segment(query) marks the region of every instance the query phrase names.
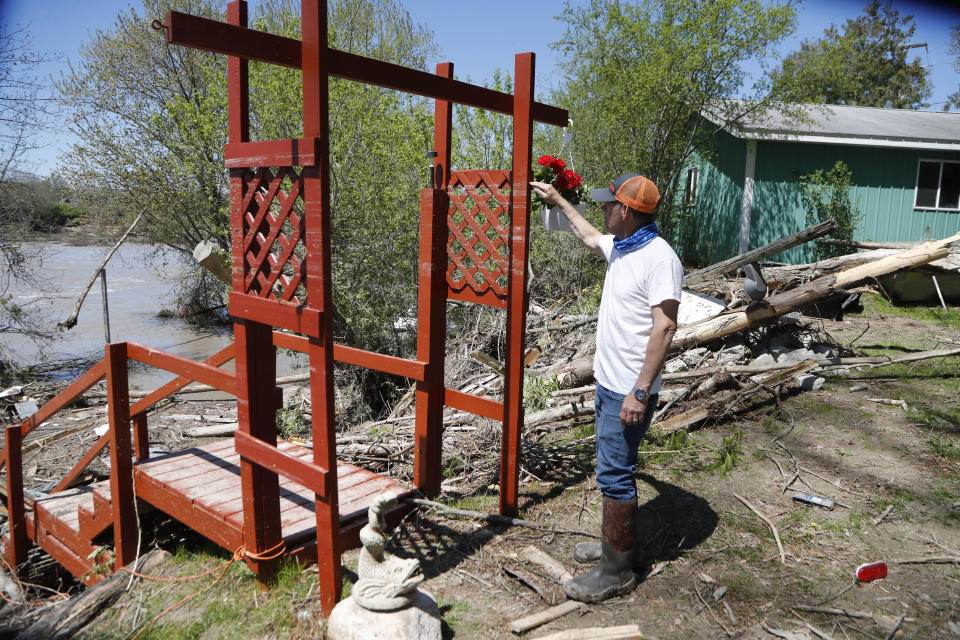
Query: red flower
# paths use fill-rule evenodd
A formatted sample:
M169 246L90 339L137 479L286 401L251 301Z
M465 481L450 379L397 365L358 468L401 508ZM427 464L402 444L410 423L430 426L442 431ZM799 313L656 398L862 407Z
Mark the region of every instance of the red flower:
M555 159L551 156L547 155L542 155L538 160L538 164L541 166L550 166Z
M581 176L571 170L563 170L558 177L560 179L566 184L566 188L571 189L575 189L581 186L582 180Z
M552 170L559 175L565 168L566 166L565 162L560 158L553 158L549 165Z

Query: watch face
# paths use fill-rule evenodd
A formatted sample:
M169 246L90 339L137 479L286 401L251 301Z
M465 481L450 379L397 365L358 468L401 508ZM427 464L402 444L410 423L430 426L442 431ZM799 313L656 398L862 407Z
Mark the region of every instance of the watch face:
M648 392L643 389L634 389L634 395L637 400L641 402L645 401L648 397Z

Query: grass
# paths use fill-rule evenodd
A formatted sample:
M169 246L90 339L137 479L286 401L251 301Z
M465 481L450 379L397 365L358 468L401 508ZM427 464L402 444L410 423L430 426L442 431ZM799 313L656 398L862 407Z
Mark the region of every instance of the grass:
M243 638L267 636L287 637L299 626L309 626L315 635L318 631L306 597L316 583L315 574L303 571L296 563L286 562L279 568L269 595L263 593L252 572L241 562L233 562L218 581L222 571L218 570L209 575L182 582L160 582L146 581L141 583L139 599L131 600L131 606L112 608L84 631L83 638L127 638L137 630L142 630L139 638L145 640L198 640L202 638ZM163 573L169 577L195 576L218 567L229 557L223 552L212 553L206 549L192 550L180 547L166 565L170 568ZM297 610L308 610L304 619L298 619ZM177 606L170 607L188 596L194 596Z
M951 441L940 437L934 437L927 440L927 443L935 453L952 461L960 461L960 447Z
M941 306L934 307L915 305L895 305L888 301L880 295L874 294L868 294L861 297L865 313L874 313L883 316L889 316L906 317L936 326L943 329L954 331L960 331L960 315L954 307L949 314L945 314Z

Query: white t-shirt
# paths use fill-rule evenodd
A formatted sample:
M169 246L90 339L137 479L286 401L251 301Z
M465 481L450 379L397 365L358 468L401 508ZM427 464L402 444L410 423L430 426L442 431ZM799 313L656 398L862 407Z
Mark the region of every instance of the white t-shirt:
M652 308L669 299L680 301L683 270L680 260L667 242L659 236L639 249L623 254L614 248L614 235L604 235L600 242L601 251L608 262L599 312L596 341L597 345L594 363L595 377L598 383L617 393L626 394L633 389L642 367L653 326ZM657 393L662 385L659 372L650 390L651 394Z

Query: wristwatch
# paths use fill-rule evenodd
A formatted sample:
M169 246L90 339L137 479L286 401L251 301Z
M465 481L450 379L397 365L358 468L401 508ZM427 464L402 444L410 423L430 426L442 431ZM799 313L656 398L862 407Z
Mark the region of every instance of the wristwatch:
M648 400L649 396L649 392L642 388L634 388L632 392L634 396L638 402L644 403Z

